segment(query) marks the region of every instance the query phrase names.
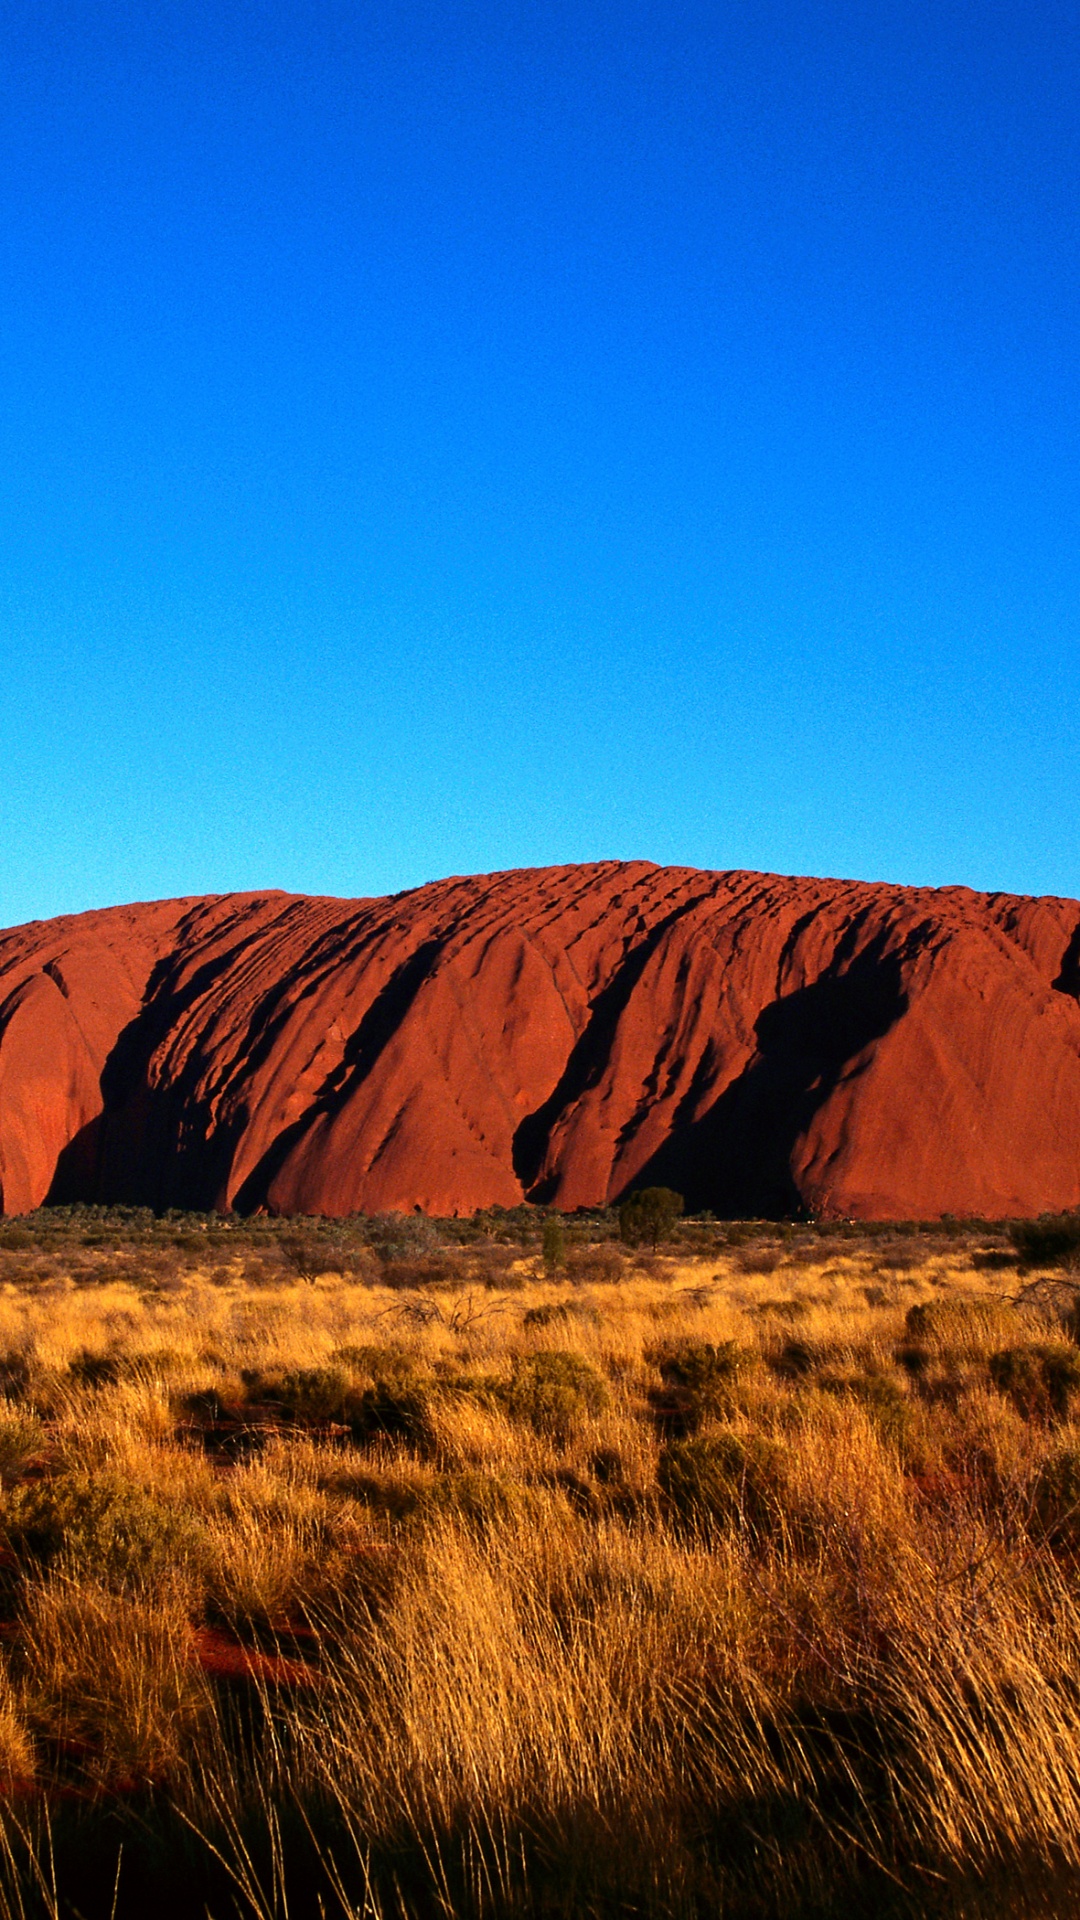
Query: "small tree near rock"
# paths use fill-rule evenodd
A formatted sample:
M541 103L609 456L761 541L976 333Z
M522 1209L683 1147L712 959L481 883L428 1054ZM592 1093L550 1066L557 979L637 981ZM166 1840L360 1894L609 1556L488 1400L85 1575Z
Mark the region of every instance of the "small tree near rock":
M564 1227L561 1219L555 1214L544 1221L542 1241L542 1255L545 1269L549 1274L559 1270L565 1265L566 1248Z
M629 1196L622 1204L619 1216L621 1237L626 1244L633 1246L647 1244L655 1249L661 1241L669 1237L677 1220L684 1211L684 1197L665 1187L656 1186L643 1189Z

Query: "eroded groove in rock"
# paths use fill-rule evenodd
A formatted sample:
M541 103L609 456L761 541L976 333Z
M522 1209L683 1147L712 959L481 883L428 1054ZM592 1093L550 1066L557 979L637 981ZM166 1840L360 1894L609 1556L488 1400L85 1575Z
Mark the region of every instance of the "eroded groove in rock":
M1080 1204L1080 905L1073 901L608 863L445 880L390 899L343 901L263 893L155 903L42 922L0 934L0 1190L9 1214L55 1198L339 1213L394 1208L452 1212L542 1198L564 1207L608 1202L645 1180L675 1185L696 1206L734 1214L812 1210L868 1217L970 1212L998 1215Z

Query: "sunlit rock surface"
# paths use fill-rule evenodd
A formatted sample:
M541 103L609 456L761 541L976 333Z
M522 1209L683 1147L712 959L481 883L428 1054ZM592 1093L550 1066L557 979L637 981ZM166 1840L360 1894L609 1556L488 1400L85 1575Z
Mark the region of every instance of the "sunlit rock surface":
M445 880L391 898L353 901L262 893L128 906L33 924L0 935L0 1179L4 1212L20 1213L48 1199L334 1214L419 1207L440 1215L531 1198L567 1208L613 1200L637 1183L662 1182L683 1191L690 1205L736 1215L811 1212L863 1217L1007 1214L1080 1205L1080 902L606 862Z

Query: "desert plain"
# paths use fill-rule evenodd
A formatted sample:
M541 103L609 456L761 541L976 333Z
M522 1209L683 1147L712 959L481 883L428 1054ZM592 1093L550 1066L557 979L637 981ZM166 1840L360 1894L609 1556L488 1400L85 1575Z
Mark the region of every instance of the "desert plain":
M609 1915L1058 1914L1074 1910L1080 1855L1080 1365L1069 1237L969 1220L902 1224L675 1221L657 1246L625 1243L614 1210L563 1216L527 1206L441 1221L415 1215L279 1220L52 1207L0 1227L0 1436L4 1541L0 1595L0 1911L7 1915Z

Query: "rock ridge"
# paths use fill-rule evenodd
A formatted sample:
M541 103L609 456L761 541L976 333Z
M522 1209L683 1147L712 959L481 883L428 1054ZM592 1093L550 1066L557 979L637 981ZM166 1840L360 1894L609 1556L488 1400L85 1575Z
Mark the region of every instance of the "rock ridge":
M1070 900L612 862L445 879L392 897L348 900L259 892L136 904L35 923L0 933L0 1202L14 1214L51 1200L335 1214L417 1208L443 1214L531 1199L566 1208L612 1202L637 1184L660 1181L722 1215L813 1213L869 1218L1020 1214L1080 1205L1080 903Z

